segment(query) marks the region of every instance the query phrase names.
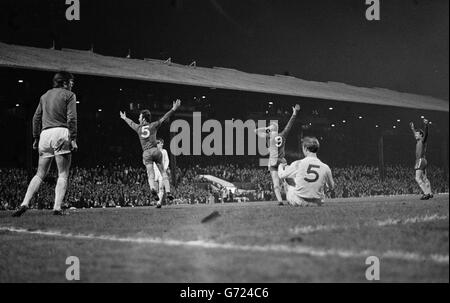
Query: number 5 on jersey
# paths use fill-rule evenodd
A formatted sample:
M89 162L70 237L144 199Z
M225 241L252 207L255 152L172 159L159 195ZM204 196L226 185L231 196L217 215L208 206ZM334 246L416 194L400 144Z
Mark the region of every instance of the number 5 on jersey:
M312 182L316 182L319 178L319 173L315 170L313 169L320 169L320 167L321 166L317 165L310 164L308 167L307 171L307 175L314 175L314 177L313 178L309 178L309 176L307 176L303 179L306 181L312 183Z
M149 125L145 125L147 126L143 126L141 129L141 137L144 138L148 138L150 136Z

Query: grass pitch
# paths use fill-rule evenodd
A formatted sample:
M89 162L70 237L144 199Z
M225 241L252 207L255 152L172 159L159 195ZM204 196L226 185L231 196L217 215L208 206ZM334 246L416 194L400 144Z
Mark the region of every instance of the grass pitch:
M237 203L208 205L174 205L161 208L122 208L73 210L67 217L52 216L50 211L30 210L22 218L11 218L11 212L0 212L0 282L66 282L66 257L75 256L80 260L81 282L315 282L366 282L366 257L377 256L380 261L380 282L449 282L449 199L446 193L428 201L421 201L415 196L338 199L328 201L323 207L309 208L278 206L276 202Z

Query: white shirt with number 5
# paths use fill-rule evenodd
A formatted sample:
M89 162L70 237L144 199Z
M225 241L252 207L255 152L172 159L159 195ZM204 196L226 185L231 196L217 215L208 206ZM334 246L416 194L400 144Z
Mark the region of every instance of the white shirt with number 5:
M308 156L301 160L296 161L287 166L280 166L278 172L280 179L293 179L295 182L294 190L296 195L301 198L310 199L318 199L322 200L325 198L324 189L325 185L332 189L334 186L334 182L332 176L331 170L328 165L327 165L314 156Z

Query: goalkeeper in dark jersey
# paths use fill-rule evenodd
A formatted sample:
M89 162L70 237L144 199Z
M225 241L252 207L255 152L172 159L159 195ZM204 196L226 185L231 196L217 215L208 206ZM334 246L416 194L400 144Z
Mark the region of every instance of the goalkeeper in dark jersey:
M287 162L285 158L285 145L287 137L293 125L299 111L300 111L300 107L298 104L292 108L293 112L291 117L283 131L279 133L279 128L277 123L273 123L267 127L261 128L255 130L258 136L264 138L268 141L269 151L269 163L268 168L271 174L273 185L274 191L277 199L280 205L282 205L282 199L281 192L280 179L278 175L278 166L282 163L286 164Z
M178 99L173 102L173 106L171 110L165 114L162 118L155 122L151 122L151 112L148 110L142 110L139 116L139 124L134 123L131 119L127 118L125 112L120 112L120 116L138 135L143 151L143 163L147 169L148 181L151 191L152 196L157 202L157 208L161 208L161 202L158 196L158 193L156 189L155 178L155 174L153 164L154 162L156 164L162 176L164 185L166 189L167 198L170 200L174 199L170 191L170 185L167 174L164 168L162 161L163 156L157 145L157 132L162 123L168 119L181 105L181 101Z
M416 181L422 190L423 194L420 200L427 200L434 197L431 191L431 185L429 180L428 180L426 171L427 165L427 161L425 157L426 152L427 148L428 130L428 120L424 118L423 122L424 126L424 130L420 129L415 129L413 122L410 122L410 127L416 140L416 150L415 154L416 158L415 165L415 177Z
M23 201L19 209L13 213L13 217L19 217L26 212L33 197L40 187L47 174L54 159L57 165L58 171L58 177L55 189L55 199L53 211L53 215L63 215L67 214L61 208L67 189L72 156L72 152L78 150L77 141L77 121L76 96L72 91L74 84L74 78L72 74L65 71L55 73L53 80L53 88L49 90L41 97L33 118L33 136L34 138L33 149L39 151L39 159L37 172L29 184Z

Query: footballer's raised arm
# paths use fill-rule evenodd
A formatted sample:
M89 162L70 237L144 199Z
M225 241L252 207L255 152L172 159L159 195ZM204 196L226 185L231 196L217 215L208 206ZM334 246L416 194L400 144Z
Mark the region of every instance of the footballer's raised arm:
M424 133L423 142L426 142L428 137L429 131L429 121L426 119L423 120L424 126Z
M126 117L126 113L124 112L120 112L120 118L124 120L133 130L137 132L139 128L139 125L134 122L130 119Z
M410 128L414 137L415 137L415 131L416 133L415 129L414 124L413 122L410 122L409 125Z
M179 108L181 104L181 100L179 99L177 99L177 100L173 102L173 106L172 109L167 112L163 117L159 119L159 122L160 124L164 122Z
M294 107L293 108L293 113L287 124L284 129L281 133L280 135L284 136L286 137L291 129L294 123L297 116L299 109L300 111L300 107L298 104Z

